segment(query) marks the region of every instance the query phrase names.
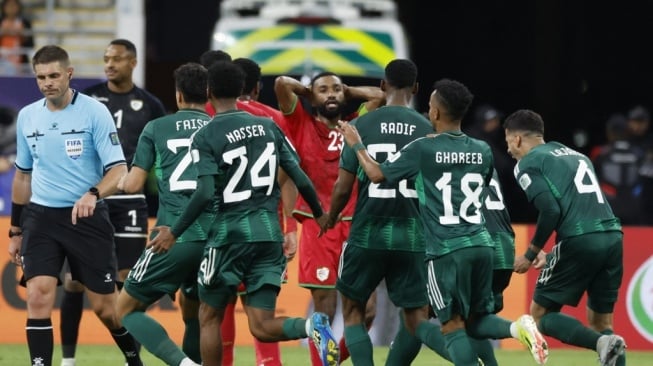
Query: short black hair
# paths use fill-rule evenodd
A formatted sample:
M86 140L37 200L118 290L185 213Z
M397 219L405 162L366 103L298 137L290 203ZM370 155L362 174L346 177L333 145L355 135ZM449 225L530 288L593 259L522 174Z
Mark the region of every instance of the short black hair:
M132 53L133 57L136 58L137 56L137 51L135 46L134 43L126 39L113 39L109 44L111 45L115 45L124 46L126 50L130 53Z
M465 85L458 81L444 78L439 80L434 83L433 87L436 92L434 97L438 100L439 104L444 107L451 120L457 121L463 119L467 112L473 100L473 95Z
M334 76L340 79L340 76L333 72L327 71L322 71L314 76L311 80L311 87L315 82L315 81L323 77L330 76Z
M174 72L175 86L178 91L184 96L184 100L189 103L206 103L207 99L207 90L208 70L198 63L190 62L178 67Z
M241 67L230 61L217 61L208 69L209 75L208 87L210 94L216 98L237 98L242 95L246 75Z
M261 79L261 68L256 62L251 59L247 58L237 58L232 61L238 65L242 68L246 75L244 87L244 93L251 93L255 88L258 84Z
M205 68L209 69L215 62L222 61L232 61L231 55L224 51L220 50L208 50L201 55L199 61Z
M47 45L40 48L34 55L32 59L32 65L33 67L38 64L46 64L54 62L60 62L61 66L68 67L70 63L69 55L64 49L56 45Z
M505 120L503 126L505 130L512 131L523 131L528 133L532 133L544 135L544 123L542 117L537 113L528 109L520 109L509 115Z
M385 69L385 81L396 89L411 88L416 84L418 71L417 66L411 60L405 59L396 59L388 63Z

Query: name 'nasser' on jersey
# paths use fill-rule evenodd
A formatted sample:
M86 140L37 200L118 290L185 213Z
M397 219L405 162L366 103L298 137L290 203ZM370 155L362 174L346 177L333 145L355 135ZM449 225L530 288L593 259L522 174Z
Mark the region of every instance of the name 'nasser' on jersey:
M218 214L212 224L209 246L220 246L227 243L270 242L282 242L283 238L277 212L280 196L280 189L277 181L278 167L282 167L293 178L291 170L299 171L297 160L283 133L271 119L266 117L259 117L243 111L234 110L217 114L209 124L199 130L193 137L191 145L191 153L198 177L209 175L215 175L215 192L218 192Z
M297 101L294 110L289 114L285 115L287 122L287 132L301 160L300 165L302 169L312 181L314 185L323 208L328 211L330 207L331 193L338 176L340 154L344 145L343 136L335 129L330 128L323 123L319 121L304 108L301 102ZM294 212L295 217L300 221L307 216L312 217L310 208L303 198L299 195ZM357 186L355 184L350 200L342 212L343 219L350 219L353 214L357 195ZM346 118L348 120L357 117L357 112Z

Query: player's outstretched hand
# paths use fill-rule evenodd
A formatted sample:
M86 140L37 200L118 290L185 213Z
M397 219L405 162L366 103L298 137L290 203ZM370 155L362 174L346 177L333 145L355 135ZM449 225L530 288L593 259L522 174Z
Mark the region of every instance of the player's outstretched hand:
M149 249L154 253L164 253L168 251L175 243L176 239L170 230L170 227L166 226L157 226L151 229L154 232L158 232L154 239L150 241L147 247Z
M340 120L337 128L344 138L346 142L350 147L357 143L361 143L362 141L360 136L357 131L355 127L350 125L348 122Z

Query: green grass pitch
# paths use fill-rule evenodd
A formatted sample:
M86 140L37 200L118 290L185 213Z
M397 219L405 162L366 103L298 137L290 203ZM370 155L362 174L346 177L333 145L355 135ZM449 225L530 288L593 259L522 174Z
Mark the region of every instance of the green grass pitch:
M81 366L91 365L96 366L111 366L122 365L122 356L116 346L102 346L80 345L77 352L77 364ZM589 366L598 365L597 357L595 352L577 349L551 349L547 366ZM27 346L23 344L14 345L0 344L0 365L5 366L25 365L29 363ZM507 350L496 350L499 366L521 366L536 365L530 354L525 351ZM282 346L281 351L284 366L305 366L310 365L307 348L299 346ZM443 366L452 364L442 359L427 348L423 348L412 366ZM627 351L627 366L653 366L653 352L643 352ZM234 366L255 366L255 359L253 347L236 347ZM375 347L374 359L376 365L384 365L388 347ZM143 349L142 356L146 366L156 366L165 364ZM54 366L58 366L60 362L60 347L55 344ZM351 366L352 362L348 360L340 364L344 366Z

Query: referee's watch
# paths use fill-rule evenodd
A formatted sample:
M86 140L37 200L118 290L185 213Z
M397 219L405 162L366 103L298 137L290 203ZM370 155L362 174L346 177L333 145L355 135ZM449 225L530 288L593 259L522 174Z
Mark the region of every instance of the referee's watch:
M99 200L100 200L100 194L98 189L96 188L98 187L91 187L88 192L92 195L96 196L96 199Z
M12 231L11 227L9 230L8 236L9 234L9 238L12 238L17 236L21 236L23 234L22 231Z

